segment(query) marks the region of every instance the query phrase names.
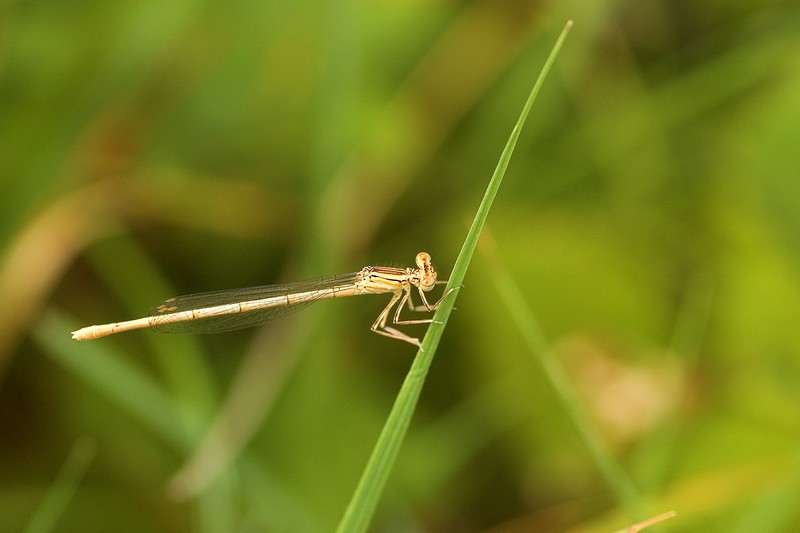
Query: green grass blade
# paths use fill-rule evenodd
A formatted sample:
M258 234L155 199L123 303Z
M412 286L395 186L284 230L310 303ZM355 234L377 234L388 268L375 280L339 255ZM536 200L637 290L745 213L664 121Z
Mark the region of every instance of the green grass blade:
M491 272L491 279L495 286L501 301L508 311L555 396L572 423L598 469L614 493L618 500L635 519L643 518L642 503L637 489L607 448L602 437L591 421L576 391L556 357L531 309L522 297L520 288L498 260L493 259L498 255L489 251L486 256Z
M181 428L179 414L169 396L144 373L126 361L124 357L114 353L112 346L70 341L64 332L73 330L77 322L67 320L57 312L52 310L47 313L33 332L34 339L42 346L45 354L93 386L103 394L110 398L131 415L143 423L157 435L178 450L183 451L190 445L185 431Z
M398 454L421 392L428 370L454 304L456 293L444 300L437 310L420 348L402 386L352 498L337 528L338 533L366 531L378 501ZM460 287L476 247L478 239L502 180L524 123L546 77L572 25L570 20L563 30L534 85L502 153L453 268L446 290L452 287Z
M96 451L96 446L94 440L87 438L81 438L76 441L59 473L26 528L25 533L43 533L54 530L59 518L62 514L78 487Z

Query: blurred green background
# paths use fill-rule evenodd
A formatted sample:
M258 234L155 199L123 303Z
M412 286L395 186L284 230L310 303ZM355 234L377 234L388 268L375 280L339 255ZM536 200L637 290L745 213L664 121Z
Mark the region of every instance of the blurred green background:
M141 331L78 344L68 336L77 327L146 316L152 306L172 295L311 278L353 271L367 264L412 266L416 252L426 250L445 278L527 93L567 18L576 23L530 116L489 220L492 246L475 258L443 338L405 444L374 519L371 531L613 531L635 521L596 466L494 286L490 256L513 277L608 450L637 489L646 515L677 511L662 531L794 531L800 528L800 148L800 9L795 1L740 2L310 1L155 1L83 2L10 0L0 7L0 531L332 531L342 514L412 359L413 347L368 332L384 296L327 302L262 328L211 336L170 336Z

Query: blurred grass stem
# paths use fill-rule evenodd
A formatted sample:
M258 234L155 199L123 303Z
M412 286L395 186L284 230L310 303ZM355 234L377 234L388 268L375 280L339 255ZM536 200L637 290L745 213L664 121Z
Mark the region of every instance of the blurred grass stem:
M488 231L481 245L482 254L491 270L491 279L504 306L520 333L563 409L567 414L599 470L619 501L633 517L643 517L643 507L637 489L612 456L599 432L595 427L588 416L579 396L556 357L541 328L533 312L521 295L521 289L499 260Z
M66 460L56 478L51 485L44 498L25 529L25 533L43 533L54 530L59 519L77 490L80 483L84 476L86 471L96 452L96 445L93 439L84 437L77 440L73 445Z

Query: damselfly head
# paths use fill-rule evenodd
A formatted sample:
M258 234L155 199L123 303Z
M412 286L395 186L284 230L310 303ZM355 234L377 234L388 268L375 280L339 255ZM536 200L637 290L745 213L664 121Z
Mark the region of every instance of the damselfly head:
M433 289L436 283L437 274L432 264L431 256L425 252L419 252L416 257L416 263L420 271L419 282L419 287L424 291L429 291Z

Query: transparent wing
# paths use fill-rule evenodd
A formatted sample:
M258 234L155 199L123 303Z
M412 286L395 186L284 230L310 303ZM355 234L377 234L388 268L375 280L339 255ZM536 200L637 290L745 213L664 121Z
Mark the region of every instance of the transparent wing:
M189 334L216 333L256 326L287 316L304 308L323 297L331 297L331 288L352 286L358 273L352 273L338 276L294 283L209 292L174 297L164 301L151 312L152 329L160 333L185 333ZM228 306L233 310L241 303L280 297L288 295L299 295L291 305L282 305L241 312L233 311L229 314L217 314L203 317L204 309ZM169 316L185 311L193 311L194 318L182 321L171 320Z

